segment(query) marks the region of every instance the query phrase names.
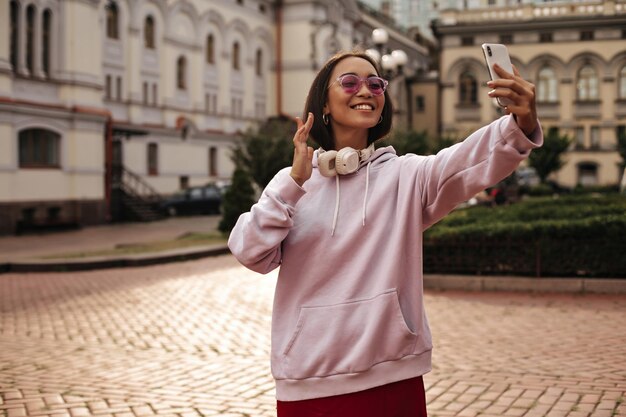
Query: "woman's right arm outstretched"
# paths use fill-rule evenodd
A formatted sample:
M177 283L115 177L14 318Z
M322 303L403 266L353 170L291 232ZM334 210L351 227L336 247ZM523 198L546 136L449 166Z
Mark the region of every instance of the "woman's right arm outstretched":
M312 156L312 149L306 146L306 139L312 125L312 116L304 123L298 118L298 129L294 137L294 160L293 167L281 170L266 187L257 203L253 205L250 211L241 215L231 233L228 242L228 246L235 257L246 267L257 272L265 274L279 266L282 258L281 245L293 225L293 218L296 204L305 193L301 186L310 176L310 160Z

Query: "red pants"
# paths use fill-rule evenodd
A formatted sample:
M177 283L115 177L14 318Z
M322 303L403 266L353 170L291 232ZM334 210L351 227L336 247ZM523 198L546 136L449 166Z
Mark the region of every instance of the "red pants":
M289 402L277 401L277 407L278 417L389 417L427 417L425 394L422 376L401 381L359 392L329 397Z

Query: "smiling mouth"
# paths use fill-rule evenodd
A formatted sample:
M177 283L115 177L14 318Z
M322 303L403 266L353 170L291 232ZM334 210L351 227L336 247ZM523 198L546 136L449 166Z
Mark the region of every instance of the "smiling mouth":
M350 108L357 110L374 110L372 105L367 104L360 104L358 105L353 106Z

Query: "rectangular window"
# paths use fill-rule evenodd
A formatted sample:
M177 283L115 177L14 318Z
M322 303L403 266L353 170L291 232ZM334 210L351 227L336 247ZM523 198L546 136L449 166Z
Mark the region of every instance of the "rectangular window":
M149 83L145 82L143 84L143 103L144 105L148 105L149 101L148 92L148 84Z
M42 34L42 69L45 75L48 77L50 76L50 59L51 37L51 28L52 24L51 19L51 14L50 10L46 10L43 15Z
M594 40L594 32L592 31L584 31L580 32L580 40L583 41L589 41Z
M17 2L11 0L10 7L10 60L13 72L17 72L18 60L18 33L19 11L18 7Z
M158 102L157 95L157 85L155 82L152 86L152 104L155 106L157 106Z
M424 96L420 95L419 95L417 96L416 97L416 112L420 112L420 113L425 111L425 101Z
M27 7L26 16L26 66L30 75L33 75L34 71L35 32L35 7L31 5Z
M122 78L118 76L116 79L116 97L117 101L122 101Z
M158 145L155 143L148 143L148 153L147 157L148 165L148 175L154 176L158 174Z
M575 128L575 145L576 149L584 149L585 147L585 134L584 127L579 127Z
M474 37L472 36L464 36L461 38L461 42L462 46L473 46L474 44Z
M539 42L542 43L549 43L553 42L553 33L551 32L542 32L541 34L540 32Z
M599 149L600 145L600 130L599 126L592 126L590 132L590 145L591 149Z
M111 99L112 87L112 77L109 75L107 75L105 79L105 98L107 99Z
M218 169L217 164L217 154L218 150L217 147L210 147L209 150L209 176L217 176Z
M509 45L513 43L513 35L511 34L501 34L499 38L500 39L500 43L507 45Z
M180 176L179 179L179 186L181 190L185 190L185 189L189 188L189 177L187 176Z

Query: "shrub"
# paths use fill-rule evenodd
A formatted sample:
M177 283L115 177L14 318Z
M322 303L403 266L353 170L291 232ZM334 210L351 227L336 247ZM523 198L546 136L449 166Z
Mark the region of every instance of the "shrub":
M556 199L548 198L539 198L506 207L487 208L477 207L456 211L426 232L424 238L424 270L428 272L484 274L510 274L544 276L587 276L626 277L626 218L626 197L617 195L598 198L571 196Z
M222 204L223 216L217 228L224 233L230 232L236 223L240 215L245 212L249 211L254 202L254 192L250 178L246 171L239 168L236 168L233 174L231 185L225 193Z

